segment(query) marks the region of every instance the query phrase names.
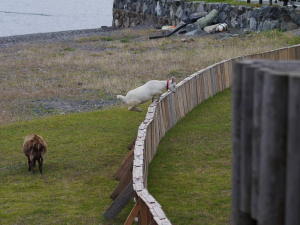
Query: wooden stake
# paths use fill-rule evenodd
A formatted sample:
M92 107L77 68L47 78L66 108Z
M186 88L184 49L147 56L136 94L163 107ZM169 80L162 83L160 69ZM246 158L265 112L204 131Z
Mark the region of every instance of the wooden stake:
M139 201L137 201L137 202L130 213L125 223L123 224L126 225L130 225L132 224L134 220L137 216L140 210Z

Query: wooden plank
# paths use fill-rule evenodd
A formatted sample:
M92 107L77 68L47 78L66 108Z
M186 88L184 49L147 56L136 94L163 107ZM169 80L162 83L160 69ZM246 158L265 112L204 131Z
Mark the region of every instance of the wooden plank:
M203 85L202 83L203 88L203 92L204 100L208 99L209 97L213 96L212 90L212 86L210 74L211 68L207 70L206 70L203 75L203 81L202 79Z
M184 82L186 96L187 108L186 114L191 111L192 108L191 103L191 98L190 87L189 80L187 79L185 79L185 84Z
M130 150L132 150L133 146L134 147L137 137L135 137L132 142L131 142L127 148Z
M225 90L227 87L226 82L227 84L226 79L226 68L225 64L226 66L226 61L221 64L221 68L222 82L222 90Z
M202 90L201 84L201 80L200 80L203 75L203 72L199 74L196 78L196 86L197 98L197 102L199 105L202 101L201 96L201 88Z
M133 182L130 182L120 195L118 197L106 211L103 215L106 219L111 220L115 219L119 214L131 200L134 197Z
M230 75L232 72L233 71L229 69L231 68L230 66L231 62L230 60L226 60L226 62L224 62L225 78L225 82L226 88L229 88L231 85L231 78L230 80L231 75Z
M141 199L143 198L139 198L140 205L141 205L140 209L141 219L139 222L139 224L149 224L147 220L147 206L143 200Z
M241 147L241 123L242 115L241 113L242 109L241 105L242 97L242 63L234 63L233 68L233 77L232 96L233 106L232 111L233 115L232 124L232 171L233 169L232 176L232 225L248 224L248 218L251 216L243 214L240 210L240 196L241 174L241 151L240 153Z
M196 108L194 107L197 106L198 103L197 98L196 86L197 82L196 81L196 77L192 77L194 78L191 78L189 82L190 83L190 87L191 103L191 109L192 109Z
M182 98L183 102L184 116L189 112L188 110L187 99L186 90L186 86L184 85L181 86L182 90Z
M240 209L241 211L250 215L251 213L251 192L252 168L251 164L252 162L251 158L252 152L252 135L253 113L253 92L254 78L253 74L255 69L248 65L252 63L248 61L243 63L242 76L242 107L241 111L242 115L241 120L241 186L241 190Z
M257 68L254 73L254 89L253 94L254 92L253 99L253 118L252 141L252 176L251 181L252 179L251 186L251 214L252 218L257 219L257 215L259 192L259 177L260 159L260 155L261 147L260 149L261 139L261 124L262 106L263 76L263 72Z
M205 91L204 78L208 72L207 71L209 70L206 70L200 77L200 98L202 103L206 98L205 93Z
M262 125L261 148L261 155L259 192L258 213L258 223L261 224L271 225L284 224L285 187L286 172L286 168L285 164L286 160L287 128L287 93L288 81L286 76L273 75L269 75L269 73L265 73L263 89L262 116Z
M140 210L140 205L138 200L137 203L135 205L127 218L127 219L124 224L125 225L132 225L132 224L134 220L137 216Z
M169 104L169 108L170 120L171 128L174 127L177 122L177 120L175 108L175 100L174 96L175 98L174 94L172 94L168 96Z
M128 168L126 172L121 179L119 183L113 192L110 197L111 198L114 200L118 197L127 186L132 180L133 161L131 165L129 168Z
M300 137L299 139L300 131L300 121L299 117L300 113L300 76L298 73L298 77L289 77L289 89L288 128L288 135L287 170L287 176L286 199L285 220L285 224L294 225L300 224L300 187L300 150Z
M220 92L221 88L221 82L220 67L220 63L219 63L217 64L216 64L214 68L215 76L216 89L216 93Z
M297 59L296 54L296 48L295 48L292 46L288 48L288 59L291 60Z
M163 106L160 102L159 106L159 110L158 108L159 112L159 122L160 134L159 141L164 137L165 133L166 133L165 128L163 124L164 123L163 118L163 110L162 108Z
M165 132L169 131L168 130L169 125L169 121L166 114L167 114L167 110L168 110L166 107L166 103L167 99L165 98L161 103L163 116L162 114L163 121L163 124Z
M293 48L295 48L295 60L300 60L300 44L299 44Z
M184 109L184 103L183 96L184 96L183 94L184 88L183 86L179 86L177 89L177 102L178 106L177 115L177 119L178 121L185 116Z
M120 167L116 173L115 173L113 177L118 180L120 180L126 172L131 165L132 161L133 163L134 155L134 147L133 150L130 151L123 162L122 163Z
M127 159L131 156L132 156L133 153L134 155L135 145L133 145L133 146L126 156L123 160L121 164L122 167L122 164L126 162Z
M216 84L217 86L216 81L215 74L215 70L216 69L212 68L210 70L210 76L212 87L212 93L214 96L217 92L217 91Z
M166 216L164 212L161 207L154 207L154 211L155 211L157 215L160 220L165 219L166 219Z

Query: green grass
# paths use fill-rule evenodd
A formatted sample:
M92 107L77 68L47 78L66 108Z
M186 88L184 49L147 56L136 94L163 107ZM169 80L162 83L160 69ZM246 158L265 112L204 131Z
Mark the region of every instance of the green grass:
M153 195L162 206L167 216L174 225L179 224L193 225L198 224L230 224L231 164L231 90L227 89L214 97L207 100L198 106L171 129L161 141L159 145L157 153L149 168L148 188L149 192Z
M144 104L142 113L130 113L125 106L88 113L63 115L1 127L0 132L0 184L0 224L108 224L123 224L133 207L133 202L129 203L116 220L108 221L102 216L105 211L113 202L109 197L118 183L112 176L117 170L128 151L127 146L137 134L138 127L145 117L146 109L149 104ZM48 150L44 163L42 176L38 173L33 174L27 171L27 159L22 151L23 138L30 133L40 134L45 140L48 146Z

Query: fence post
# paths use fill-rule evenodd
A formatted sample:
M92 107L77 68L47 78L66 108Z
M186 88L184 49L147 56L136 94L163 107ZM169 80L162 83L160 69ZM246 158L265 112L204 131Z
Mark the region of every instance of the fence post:
M260 177L258 211L258 225L275 225L284 224L285 184L285 176L286 170L285 166L286 162L286 145L287 119L287 77L282 75L277 75L266 72L265 73L263 89L262 116L261 158L260 165Z
M244 64L242 71L242 104L241 113L242 113L241 120L241 191L240 210L245 213L251 215L251 178L252 174L251 168L252 170L251 164L252 162L251 158L252 144L252 131L253 109L253 94L254 76L252 75L254 72L254 68L250 65Z
M300 131L300 121L299 117L300 113L300 74L298 74L298 77L293 77L289 78L289 103L288 126L288 141L287 164L287 178L286 201L286 209L285 211L286 215L285 220L285 224L292 225L296 225L300 224L300 187L300 138L299 139Z
M251 197L251 212L252 218L257 219L257 209L259 194L258 190L259 186L259 173L260 159L261 127L261 121L262 101L263 80L264 80L263 72L257 69L254 74L254 79L253 102L253 118L252 141L252 174Z

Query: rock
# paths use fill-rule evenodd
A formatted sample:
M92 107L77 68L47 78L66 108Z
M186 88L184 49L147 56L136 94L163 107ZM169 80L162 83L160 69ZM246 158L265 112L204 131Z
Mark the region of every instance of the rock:
M204 31L200 29L196 30L195 30L185 34L187 36L203 36L207 35L207 32Z
M198 29L199 27L197 23L191 23L193 24L188 24L186 27L186 31L187 33Z
M184 35L189 36L194 36L196 34L197 30L193 30L193 31L188 32Z
M155 10L157 15L157 16L161 16L162 13L161 8L158 0L157 5Z
M251 17L250 20L250 30L256 30L257 28L257 23L255 18L253 17Z
M182 8L183 7L179 6L175 14L176 17L180 19L181 19L183 12Z
M218 22L221 23L225 23L227 18L227 14L225 12L221 12L218 17Z
M240 24L237 22L236 18L233 17L230 22L232 28L236 28L234 29L240 28Z
M295 23L291 22L282 22L280 26L280 29L283 31L289 31L297 29L298 27Z
M290 14L291 20L299 26L300 26L300 12L295 10L293 7L290 11Z
M131 23L130 24L130 19L127 17L124 22L124 24L125 28L129 28Z
M170 17L172 20L175 19L176 14L174 6L171 6L170 9Z
M138 2L136 8L136 12L138 13L142 12L140 11L141 5L141 4L142 3Z
M277 21L272 21L268 20L270 21L265 21L263 24L262 29L263 31L274 30L272 29L280 28L279 26L279 22Z
M197 23L200 29L201 27L202 29L207 26L211 24L211 23L218 15L218 11L215 9L213 9L209 14L204 17L201 18L197 20Z
M204 10L204 8L202 4L199 4L196 11L199 13L203 13L207 11Z
M221 5L223 6L220 7L220 11L222 11L226 13L227 14L229 14L232 10L232 8L230 4L229 3L225 3Z
M143 6L143 13L146 13L148 11L148 7L146 3L144 3Z
M116 19L114 23L116 28L120 28L120 24L118 19Z

